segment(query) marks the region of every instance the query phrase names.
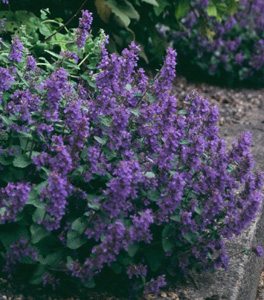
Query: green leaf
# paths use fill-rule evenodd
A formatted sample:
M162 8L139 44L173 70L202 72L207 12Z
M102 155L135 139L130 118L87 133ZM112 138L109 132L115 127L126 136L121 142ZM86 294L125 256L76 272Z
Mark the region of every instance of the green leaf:
M1 117L3 121L6 125L10 125L13 124L13 121L8 118L5 116L1 116Z
M39 241L50 234L50 232L46 230L43 226L34 223L30 226L31 238L31 242L34 244L38 243Z
M152 201L156 202L160 200L161 198L160 194L157 190L153 191L155 190L149 190L147 193L147 198Z
M43 50L46 52L58 59L60 59L60 60L64 58L60 55L54 52L47 50Z
M134 257L135 256L137 252L140 247L138 244L131 244L133 245L129 245L128 248L128 253L130 257Z
M145 249L144 252L147 262L150 268L153 272L156 272L160 267L163 261L163 258L164 256L162 251L158 249L154 249L148 248L150 249Z
M134 116L138 117L139 115L139 111L140 113L139 109L130 109L130 111Z
M101 124L102 124L107 127L109 127L110 126L112 121L111 117L107 116L100 116L100 120Z
M126 84L125 88L129 91L130 91L132 87L131 84Z
M178 113L178 115L184 115L188 113L188 111L184 110L180 110L176 113Z
M102 138L98 137L99 136L94 136L94 139L98 142L103 145L106 144L107 138L106 137Z
M3 216L4 215L6 211L6 207L1 207L0 210L0 216Z
M83 285L87 288L94 288L95 286L95 282L92 278L92 280L88 282L84 282Z
M31 149L32 145L33 142L31 141L29 141L29 139L25 137L19 137L21 149L24 151L26 151L30 149Z
M47 19L48 15L49 13L50 15L50 12L48 8L44 9L41 9L40 11L41 15L41 19L43 20Z
M146 93L150 103L154 103L152 102L156 101L156 97L155 97L152 95L148 93Z
M51 26L48 24L41 24L41 26L39 28L40 33L44 36L46 37L52 34Z
M197 236L194 234L190 232L188 233L184 235L183 234L183 238L189 242L190 244L194 244L197 240Z
M158 4L159 5L154 7L154 12L156 16L159 16L163 11L164 13L164 9L168 6L170 6L170 3L168 1L164 0L157 0Z
M174 215L176 216L171 216L170 219L176 222L180 222L181 218L179 215Z
M8 183L9 182L13 182L14 180L14 178L11 172L9 171L3 170L5 171L0 171L0 179L4 180L3 181Z
M38 207L34 212L32 218L33 222L38 223L38 221L43 220L44 216L45 216L46 210L45 205L44 207L42 206L43 207ZM44 205L46 204L39 202ZM30 204L32 203L28 203L26 204Z
M181 140L179 143L179 144L184 145L189 145L190 143L190 141L188 140Z
M168 224L167 224L164 228L162 232L162 236L163 238L168 237L170 237L174 231L174 227Z
M227 12L229 15L233 15L237 10L239 3L239 1L235 0L226 0L227 10Z
M117 1L115 0L109 0L105 2L111 9L113 13L117 16L126 27L128 27L130 23L130 19L134 19L139 20L139 15L138 13L133 6L129 1L125 0L122 1L117 3Z
M0 241L7 250L8 250L10 244L11 244L20 240L21 237L23 237L27 239L29 239L29 235L28 228L27 229L24 225L23 227L19 222L16 224L7 224L1 228L0 233Z
M122 271L122 266L120 264L116 263L112 263L111 266L111 268L115 274L120 274Z
M13 157L6 157L6 156L5 154L1 154L0 157L0 163L3 165L9 165L13 163Z
M65 249L61 249L57 251L46 256L46 258L44 260L45 264L55 267L59 267L59 266L63 260L63 258L65 255Z
M87 225L87 220L85 218L81 217L77 218L72 224L72 229L80 234L83 233Z
M112 160L112 159L116 158L117 154L116 151L113 150L106 146L103 147L104 153L105 155L108 160Z
M198 207L195 207L194 211L195 209L195 211L198 215L202 215L203 211L204 210Z
M155 174L152 172L146 172L145 175L147 178L155 178Z
M67 247L74 250L79 248L86 243L87 239L83 236L79 236L79 233L77 231L71 230L67 235Z
M31 283L29 284L37 285L41 284L43 281L43 276L46 272L47 270L45 265L39 264L38 265L36 268L36 269L33 274L29 282Z
M178 0L178 4L176 9L175 12L175 18L178 19L179 19L185 15L186 13L190 8L190 1L186 0Z
M170 225L169 224L165 226L162 232L162 242L163 250L166 252L170 251L172 249L173 245L172 241L171 240L172 235L174 231L174 228Z
M145 2L150 4L154 6L159 6L158 2L155 0L142 0L142 2Z
M14 177L14 178L18 180L22 180L25 176L25 173L23 169L12 167L14 166L10 166L9 169Z
M210 2L206 9L208 16L213 17L217 17L217 9L215 5L214 5L212 1L210 1Z
M134 97L143 97L143 94L141 93L134 93Z
M14 166L20 168L25 168L30 165L32 161L31 162L31 158L30 160L27 155L23 154L20 154L16 155L14 160L13 163Z
M166 252L170 251L173 247L173 243L171 241L168 237L166 237L162 239L162 246L164 251Z

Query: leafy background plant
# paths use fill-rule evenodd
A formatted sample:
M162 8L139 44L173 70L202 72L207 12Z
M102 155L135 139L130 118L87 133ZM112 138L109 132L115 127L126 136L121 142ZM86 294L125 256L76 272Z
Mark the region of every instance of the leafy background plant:
M38 40L50 35L59 26L61 21L49 19L47 11L41 10L41 19L24 12L7 13L7 32L3 31L0 60L1 129L0 178L0 254L1 271L7 276L37 285L48 285L54 288L67 282L71 285L117 290L119 284L133 298L143 292L157 293L170 277L187 275L190 270L213 270L220 267L228 268L228 259L224 239L237 235L251 222L260 206L263 177L261 173L253 174L253 158L249 151L250 133L244 133L233 145L232 150L227 150L225 143L219 136L217 127L218 111L196 93L179 101L171 94L172 82L175 77L176 53L172 48L168 48L164 64L154 79L149 79L142 68L137 68L139 49L133 41L128 49L123 49L121 57L114 53L110 55L106 49L108 38L103 31L95 39L91 34L92 15L87 11L82 11L79 27L60 32L42 43ZM27 26L22 24L16 29L8 29L9 18L18 19L23 17ZM105 277L109 285L105 285Z
M263 19L264 1L253 0L255 1L240 1L238 9L234 15L230 17L224 16L221 22L217 21L211 17L203 14L207 21L208 29L212 36L202 35L199 29L199 13L190 13L186 19L182 20L186 30L185 32L173 31L169 28L165 29L169 38L178 50L181 73L182 72L189 77L192 73L194 78L198 76L215 83L227 85L254 86L263 86L264 76ZM210 6L208 0L205 4L204 11L208 10Z
M22 2L18 0L13 0L8 2L12 11L20 10L24 10L32 12L38 16L40 10L48 7L51 12L51 19L59 18L59 22L66 22L79 8L84 2L84 7L94 13L94 22L93 29L96 33L102 27L110 37L110 42L107 48L112 52L117 51L120 53L133 39L141 45L140 56L147 62L156 63L156 67L161 61L161 57L165 55L165 51L168 45L166 41L156 28L155 25L160 23L166 25L172 30L183 30L182 18L192 11L197 10L203 13L199 19L199 28L203 33L207 35L211 33L207 24L206 15L211 16L219 21L222 20L223 16L233 14L237 7L238 2L235 0L211 0L207 10L203 11L203 1L177 0L170 1L164 0L105 0L83 1L78 0L73 2L68 0L38 1L26 0ZM69 26L76 27L78 22L77 17L70 22ZM3 9L7 6L3 4ZM21 19L16 21L20 23Z

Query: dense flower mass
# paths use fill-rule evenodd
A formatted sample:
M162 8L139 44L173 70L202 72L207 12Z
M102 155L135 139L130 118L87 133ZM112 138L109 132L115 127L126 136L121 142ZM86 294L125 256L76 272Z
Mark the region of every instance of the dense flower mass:
M183 23L186 30L183 32L174 32L168 30L169 39L177 45L181 45L178 50L181 60L190 64L190 68L194 66L205 72L218 77L228 74L229 83L236 82L239 80L252 80L252 82L258 82L263 84L264 80L264 37L263 33L264 25L263 19L264 7L264 0L254 0L252 1L240 0L238 9L234 15L229 17L225 17L221 22L216 21L214 17L209 17L206 13L199 15L198 11L191 12L187 17L183 19ZM199 29L199 21L201 17L206 18L209 27L204 35ZM200 1L195 4L195 8L206 11L210 1Z
M58 60L51 63L39 64L27 50L22 56L16 56L23 50L18 47L18 39L13 40L10 46L16 53L8 56L6 64L0 67L2 102L0 108L0 206L1 232L7 233L0 236L0 247L5 249L5 271L11 274L16 271L11 266L23 263L22 256L31 257L32 281L54 287L59 284L58 273L79 278L85 285L93 287L102 274L122 274L124 282L133 290L135 286L147 293L156 293L166 285L166 273L176 272L187 274L193 268L200 270L228 267L229 260L224 240L240 234L255 216L261 205L262 174L253 172L253 158L249 151L251 140L251 133L243 133L229 150L224 140L219 137L217 123L219 114L217 109L195 92L182 100L171 94L172 83L175 77L176 51L169 47L164 64L154 80L149 80L143 69L136 69L140 47L133 43L119 55L108 53L105 46L106 37L96 42L89 36L90 49L97 49L97 58L93 52L83 54L83 45L91 26L91 14L83 10L77 35L81 42L69 44L74 48L54 55ZM16 240L8 241L10 227ZM88 67L81 65L86 60ZM77 67L73 62L81 61ZM134 281L131 288L129 280Z

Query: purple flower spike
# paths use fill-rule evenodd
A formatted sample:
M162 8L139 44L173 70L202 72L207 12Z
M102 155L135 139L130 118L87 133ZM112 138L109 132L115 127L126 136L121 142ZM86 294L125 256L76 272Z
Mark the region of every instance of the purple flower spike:
M76 32L77 36L76 42L78 46L79 49L83 48L85 44L86 39L89 34L89 30L91 29L91 24L93 20L92 15L88 10L82 10L82 16L79 20L79 27Z
M14 36L12 40L12 44L10 53L9 58L12 62L13 61L20 63L23 56L22 50L23 52L23 46L19 39L18 35Z

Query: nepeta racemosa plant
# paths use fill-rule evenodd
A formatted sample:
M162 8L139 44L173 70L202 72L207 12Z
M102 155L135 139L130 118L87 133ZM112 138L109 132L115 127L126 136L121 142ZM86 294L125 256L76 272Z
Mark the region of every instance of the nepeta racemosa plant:
M253 220L260 206L261 198L262 174L252 174L253 158L249 151L251 137L250 133L244 133L228 151L224 140L219 137L217 124L218 110L195 92L185 99L178 100L171 94L172 82L175 77L176 53L172 48L168 48L164 65L154 79L148 79L143 69L137 69L139 47L133 42L120 56L113 54L109 55L105 47L108 39L102 34L95 42L89 34L91 15L84 10L80 25L73 35L68 50L60 53L48 52L56 58L53 62L39 63L30 53L27 39L14 36L10 45L6 41L2 46L0 74L1 109L0 134L1 153L0 158L0 210L1 230L0 234L1 264L9 276L14 276L17 267L21 264L30 263L30 283L55 286L60 283L60 275L69 276L89 287L100 284L100 278L108 274L108 281L121 283L130 288L132 296L136 285L139 291L158 293L159 288L166 285L166 274L187 273L192 269L201 270L228 267L228 256L226 252L224 239L237 235Z
M257 0L247 1L243 0L239 2L238 9L234 15L229 17L225 16L221 22L216 21L214 17L209 17L205 14L200 14L198 11L202 9L205 11L210 8L209 1L203 1L196 6L199 10L190 13L183 21L185 28L184 32L167 31L170 40L179 46L180 57L183 63L183 68L185 67L184 62L190 63L190 68L195 67L213 76L220 77L222 81L231 84L246 80L254 84L259 83L263 86L264 78L264 24L263 20L264 4L263 0ZM207 21L208 26L205 27L207 35L202 33L198 28L200 26L200 22L204 17Z

